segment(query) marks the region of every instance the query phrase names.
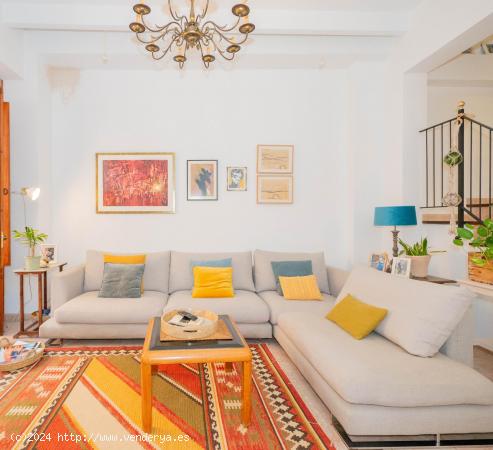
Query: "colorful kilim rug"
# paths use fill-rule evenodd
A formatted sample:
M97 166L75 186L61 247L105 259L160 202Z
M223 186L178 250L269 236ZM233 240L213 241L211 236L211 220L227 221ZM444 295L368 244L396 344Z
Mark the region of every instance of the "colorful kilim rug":
M111 449L160 448L186 450L191 449L335 449L311 414L265 344L251 346L253 358L252 424L246 429L240 421L240 366L227 373L223 364L177 365L161 366L153 379L153 428L151 434L144 434L141 429L140 376L140 347L112 347L48 348L43 358L33 366L16 372L0 374L0 449Z

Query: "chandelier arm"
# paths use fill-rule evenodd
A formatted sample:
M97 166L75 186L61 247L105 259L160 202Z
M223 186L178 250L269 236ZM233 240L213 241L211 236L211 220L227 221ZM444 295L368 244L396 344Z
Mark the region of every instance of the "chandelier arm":
M231 57L229 57L225 54L227 53L223 51L213 39L211 39L211 41L216 51L225 59L229 61L233 60L235 55L236 54L231 54Z
M177 30L170 29L163 32L156 36L151 35L149 40L148 41L141 38L140 35L141 33L136 34L137 38L141 43L146 44L152 44L156 42L161 39L164 39L169 33L173 32L177 33Z
M217 34L218 35L223 39L225 40L230 44L240 45L247 41L248 35L244 35L246 36L241 41L237 42L233 40L233 37L229 38L220 31L216 29L216 30L213 31L213 34Z
M184 19L186 19L187 18L183 15L179 16L181 15L176 14L176 13L173 9L171 2L171 0L168 0L169 10L170 8L170 13L172 17L175 21L180 22Z
M176 41L179 37L179 34L175 34L168 47L157 57L156 58L153 52L152 55L153 59L157 60L161 60L168 53L172 46Z
M235 24L231 26L221 26L215 23L214 21L210 20L206 21L202 26L202 30L204 30L206 26L211 25L212 25L214 29L216 29L220 30L224 32L229 32L235 29L238 25L241 19L242 18L238 17Z
M201 56L203 58L201 58L205 68L207 69L209 67L209 63L206 63L204 60L204 54L203 50L202 43L203 42L199 41L199 45Z
M162 26L158 26L155 28L153 28L146 23L144 17L144 16L141 17L142 23L145 26L147 30L153 33L159 33L165 30L171 26L174 25L178 26L181 30L182 27L181 24L177 21L173 21L161 27Z
M209 0L207 0L206 5L201 14L197 15L197 19L196 20L198 24L202 19L204 19L207 14L209 6Z

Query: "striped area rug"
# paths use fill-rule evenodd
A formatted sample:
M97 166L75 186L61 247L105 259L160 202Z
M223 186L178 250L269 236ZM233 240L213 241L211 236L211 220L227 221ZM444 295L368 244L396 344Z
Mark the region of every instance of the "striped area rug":
M0 375L0 449L152 449L260 449L335 449L315 420L265 344L251 345L253 356L252 424L246 429L240 422L240 367L235 366L233 372L225 371L224 364L179 365L161 366L153 379L153 428L151 434L144 434L141 429L140 394L140 347L108 347L48 348L43 358L35 365L21 371Z

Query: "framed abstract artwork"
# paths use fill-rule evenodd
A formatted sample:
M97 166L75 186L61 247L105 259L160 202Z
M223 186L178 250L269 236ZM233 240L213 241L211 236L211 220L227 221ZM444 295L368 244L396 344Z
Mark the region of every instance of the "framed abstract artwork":
M187 200L196 201L218 200L218 179L217 175L218 171L218 160L187 160Z
M227 191L247 191L247 167L227 167Z
M175 153L96 153L96 213L175 213Z
M289 204L293 202L293 176L271 175L258 175L257 180L257 203L280 204Z
M293 160L294 146L290 145L257 145L257 174L289 174L293 173Z

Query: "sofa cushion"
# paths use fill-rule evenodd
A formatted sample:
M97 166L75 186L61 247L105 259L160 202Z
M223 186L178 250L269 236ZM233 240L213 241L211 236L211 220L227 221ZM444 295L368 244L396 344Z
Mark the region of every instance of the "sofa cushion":
M170 251L163 252L147 253L146 256L145 267L143 279L144 289L150 291L157 291L168 294L168 286L170 259ZM84 287L84 291L92 291L99 290L102 284L104 267L104 254L109 254L116 255L119 253L90 250L87 251L85 268Z
M368 267L357 267L351 273L337 299L338 303L349 293L361 301L389 310L387 315L377 328L376 331L412 354L425 357L435 355L451 334L460 321L471 304L473 296L467 289L453 286L446 286L399 277L384 273Z
M274 252L256 250L254 254L254 262L255 284L257 292L268 291L272 291L277 289L275 276L271 264L272 261L298 261L311 260L313 273L316 277L320 291L330 295L324 252L314 253L296 253Z
M102 285L98 296L101 298L140 298L142 293L142 281L145 265L143 264L117 264L105 263Z
M258 294L266 303L270 311L270 320L272 324L277 324L279 315L285 312L311 312L320 317L324 317L333 306L335 302L335 298L327 294L322 294L322 301L291 300L287 300L275 291L263 291Z
M98 291L89 291L67 302L55 310L54 315L55 319L59 323L102 324L143 324L148 322L150 318L162 315L166 303L167 295L160 292L145 290L141 298L110 298L112 299L98 298Z
M231 258L233 270L233 288L255 292L255 287L253 282L252 265L252 257L251 252L219 253L191 253L177 252L173 251L171 254L170 275L169 292L171 293L182 290L191 290L193 286L192 261L198 261L217 260Z
M327 315L326 318L336 324L356 339L363 339L376 329L378 325L384 318L388 311L383 308L379 308L362 302L348 294L343 300L335 305Z
M372 333L365 340L355 340L335 324L321 317L311 313L285 313L279 316L278 325L290 340L332 388L345 400L349 403L395 407L439 406L448 405L493 405L493 383L471 368L455 361L440 353L432 358L422 358L411 355L401 348L376 333Z
M238 323L264 323L269 321L269 309L262 299L256 294L252 292L243 290L235 290L235 297L222 299L210 298L192 298L191 291L177 291L170 295L168 302L165 309L167 311L177 309L208 310L212 311L218 314L228 315Z

